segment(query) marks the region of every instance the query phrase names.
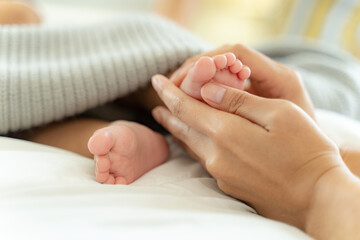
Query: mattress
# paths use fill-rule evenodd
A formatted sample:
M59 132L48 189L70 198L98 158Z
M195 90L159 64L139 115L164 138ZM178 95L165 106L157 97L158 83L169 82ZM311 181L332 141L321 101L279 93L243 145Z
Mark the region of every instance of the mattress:
M181 239L185 238L216 239L310 239L306 234L294 227L258 216L253 209L241 202L226 195L219 190L214 179L209 176L199 164L191 159L183 150L171 142L171 157L166 163L152 170L130 185L103 185L96 182L94 175L94 164L93 160L59 149L29 142L2 137L0 137L0 226L2 239L90 239L119 238ZM360 123L334 113L323 111L317 111L319 124L330 137L335 138L338 143L355 145L360 143Z

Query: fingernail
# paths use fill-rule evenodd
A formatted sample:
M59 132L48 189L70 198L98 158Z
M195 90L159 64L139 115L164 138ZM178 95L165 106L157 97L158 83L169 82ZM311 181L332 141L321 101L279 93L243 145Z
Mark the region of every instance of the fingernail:
M226 91L226 89L215 84L211 83L209 83L202 87L201 92L202 97L207 99L211 101L216 103L220 103L222 100Z
M160 113L159 109L156 108L152 110L152 114L155 120L158 121L160 117Z
M161 86L161 81L159 76L157 75L156 75L152 77L152 85L156 91L160 90Z

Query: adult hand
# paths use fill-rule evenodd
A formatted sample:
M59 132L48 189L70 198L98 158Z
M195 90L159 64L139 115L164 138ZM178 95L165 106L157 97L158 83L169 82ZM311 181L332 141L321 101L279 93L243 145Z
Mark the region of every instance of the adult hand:
M154 109L153 114L156 120L162 125L174 136L180 140L193 155L217 181L218 187L226 193L247 203L263 216L289 223L303 229L305 228L305 220L309 212L314 188L319 179L336 169L346 169L341 159L336 145L325 136L309 116L294 104L284 100L262 98L254 95L215 83L208 83L202 89L202 96L206 104L189 97L165 77L158 75L153 78L153 86L168 108L158 107Z
M201 56L213 56L229 52L233 52L236 56L239 59L246 65L250 67L252 74L250 78L250 86L246 91L262 97L283 99L288 100L294 103L304 110L308 115L315 119L314 110L312 103L305 89L300 75L294 70L277 62L254 50L237 43L236 45L228 45L207 53L196 56L188 60L172 75L170 79L175 85L180 86L188 71Z

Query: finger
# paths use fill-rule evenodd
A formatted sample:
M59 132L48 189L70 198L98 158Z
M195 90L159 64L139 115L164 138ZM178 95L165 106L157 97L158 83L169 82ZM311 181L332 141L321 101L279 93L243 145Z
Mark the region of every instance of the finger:
M172 114L190 127L203 134L206 135L216 132L220 124L218 124L223 122L225 117L223 112L217 110L187 95L181 90L172 83L166 78L160 75L157 75L153 77L152 81L154 88L162 100L168 108Z
M251 70L251 81L254 82L259 83L273 79L277 79L278 75L282 73L282 69L281 65L259 52L253 49L252 49L239 44L235 46L233 51L237 58L244 64L248 66Z
M273 100L259 97L255 96L243 91L225 86L218 83L207 83L202 87L201 91L201 95L205 102L209 104L209 105L226 112L235 114L249 120L254 123L261 126L266 129L269 129L269 119L267 118L268 114L272 112L276 106L274 106Z
M201 159L206 159L210 153L209 149L211 149L209 139L204 135L198 132L171 114L170 111L163 107L156 107L152 112L153 115L156 121L160 124L166 129L175 137L181 141L186 144L191 151L192 152Z
M205 167L205 161L203 160L191 150L191 148L183 142L174 136L173 137L173 141L187 152L189 156L193 159L197 161Z

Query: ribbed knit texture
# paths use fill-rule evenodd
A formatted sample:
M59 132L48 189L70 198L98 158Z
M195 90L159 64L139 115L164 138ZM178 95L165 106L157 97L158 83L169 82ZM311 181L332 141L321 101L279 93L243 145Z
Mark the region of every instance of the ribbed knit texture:
M175 24L156 16L144 15L124 15L116 21L85 27L61 28L52 28L40 26L0 26L0 134L11 132L38 126L78 114L132 92L148 83L152 75L159 73L163 74L175 68L185 60L196 54L210 49L210 46ZM264 53L283 63L296 68L302 73L305 84L316 107L335 111L360 120L360 93L359 66L352 60L335 51L305 46L291 41L278 45L274 44L262 49Z
M175 68L185 60L192 56L208 49L208 45L175 24L156 16L141 14L122 16L116 21L84 27L62 28L52 28L40 26L0 26L0 134L5 134L10 131L15 131L41 125L83 112L88 109L105 103L132 92L148 83L151 76L157 73L166 73Z

